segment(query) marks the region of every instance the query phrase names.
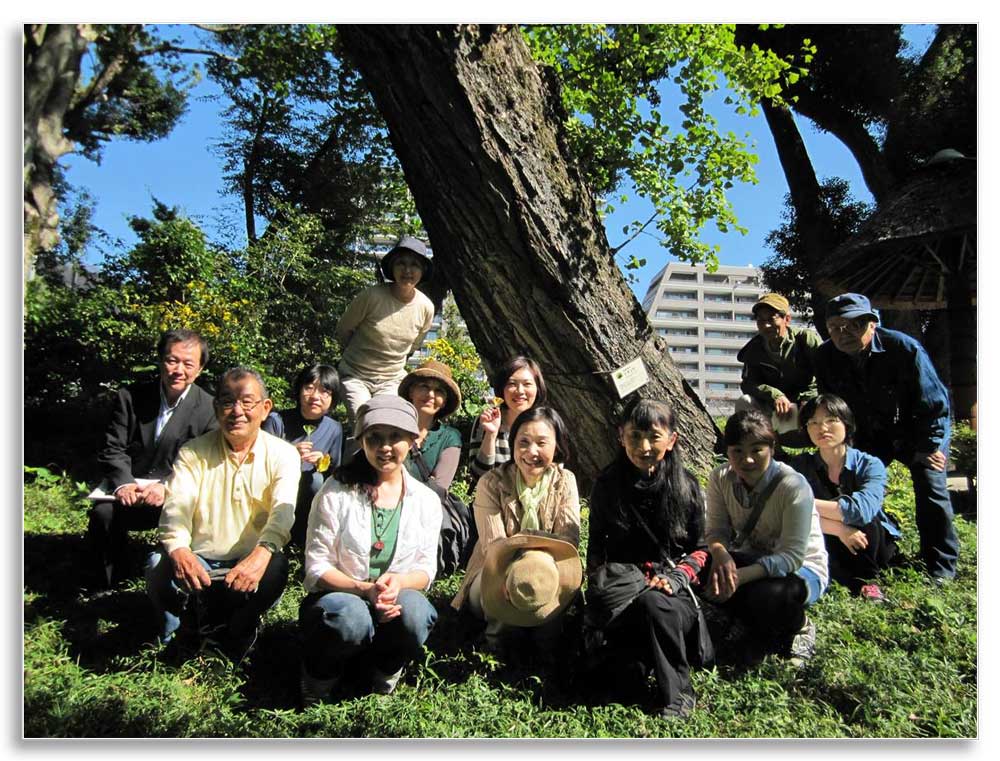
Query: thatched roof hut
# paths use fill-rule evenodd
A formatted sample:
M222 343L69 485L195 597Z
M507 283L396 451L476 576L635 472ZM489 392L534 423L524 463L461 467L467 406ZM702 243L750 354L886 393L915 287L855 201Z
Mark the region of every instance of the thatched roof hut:
M966 279L973 305L976 293L976 162L952 151L942 151L883 203L858 232L835 250L817 274L820 290L831 293L857 292L866 294L875 306L894 309L944 309L948 303L949 278L956 275Z

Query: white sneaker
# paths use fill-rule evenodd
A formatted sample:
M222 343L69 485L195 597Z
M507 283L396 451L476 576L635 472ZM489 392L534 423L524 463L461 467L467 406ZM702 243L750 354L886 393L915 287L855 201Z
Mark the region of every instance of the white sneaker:
M376 694L388 695L392 693L403 673L404 668L401 668L394 673L388 675L384 673L377 668L373 668L371 686L372 692Z

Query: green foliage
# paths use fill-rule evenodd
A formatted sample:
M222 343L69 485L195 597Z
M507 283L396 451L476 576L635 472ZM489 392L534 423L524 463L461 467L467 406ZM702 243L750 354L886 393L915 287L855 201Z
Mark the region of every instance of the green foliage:
M678 737L942 737L965 738L977 736L977 527L958 517L956 525L963 551L957 580L941 589L914 568L905 566L886 573L878 580L891 601L883 606L867 603L835 585L809 611L817 626L817 654L804 670L796 671L787 661L772 657L746 671L726 664L691 674L699 706L688 722L669 722L650 716L645 705L609 702L600 687L586 682L575 667L544 677L482 651L467 623L448 606L462 575L436 580L429 594L440 616L423 656L410 666L394 695L354 697L297 711L298 668L297 607L303 596L301 556L290 555L290 584L278 605L267 614L250 667L240 670L206 652L185 661L170 660L152 641L153 626L141 579L125 582L104 599L79 596L74 583L83 555L84 514L63 490L35 482L25 486L24 734L29 737ZM905 535L902 548L911 557L917 550L916 532ZM901 508L912 514L912 491L899 497Z
M245 250L228 250L211 245L195 223L157 201L151 218L134 218L131 223L140 240L132 250L108 257L84 288L68 288L56 279L37 278L28 284L25 296L25 405L30 414L56 411L62 404L91 405L111 388L136 379L156 365L155 345L160 332L177 326L199 330L209 342L212 356L205 375L208 380L238 363L259 369L277 401L282 399L296 373L306 363L333 362L340 351L334 336L334 326L351 298L374 279L371 269L356 269L316 260L316 241L323 236L322 224L313 216L284 207L282 218L267 235Z
M228 130L220 145L230 191L242 197L252 212L271 222L283 220L288 205L319 219L325 234L316 244L315 254L319 259L341 260L361 237L418 233L421 225L382 120L356 71L345 65L338 54L336 30L334 26L307 24L247 24L212 35L208 42L226 55L210 60L207 71L232 101L226 112Z
M969 421L955 421L953 425L950 451L949 455L956 467L961 473L975 477L977 473L977 433L972 427Z
M450 424L464 428L464 423L471 425L471 420L480 414L486 403L487 398L492 399L492 391L486 379L481 360L468 335L453 299L450 295L444 302L442 312L445 329L440 337L425 344L429 357L446 364L452 371L453 378L458 385L462 396L462 404Z
M613 196L628 182L638 195L652 203L654 217L645 222L637 220L622 230L629 240L653 222L663 237L662 244L681 260L717 265L717 252L696 237L711 219L722 233L732 229L744 233L725 194L735 181L757 183L753 167L758 159L744 140L732 133L720 134L716 118L707 109L706 100L726 84L733 93L724 100L739 113L755 114L759 99L780 100L781 90L805 72L792 55L781 57L755 46L749 49L736 45L734 25L710 24L611 25L595 23L528 27L524 32L536 60L551 68L559 82L570 145L595 192L605 200L606 208L613 209ZM662 103L659 86L668 79L681 89L677 104ZM676 106L675 122L668 119L666 107Z
M145 141L161 139L168 134L186 110L187 93L198 81L197 71L181 61L179 55L157 30L138 24L95 25L97 35L84 66L89 78L81 83L65 119L66 136L77 144L84 156L99 162L103 143L117 137Z

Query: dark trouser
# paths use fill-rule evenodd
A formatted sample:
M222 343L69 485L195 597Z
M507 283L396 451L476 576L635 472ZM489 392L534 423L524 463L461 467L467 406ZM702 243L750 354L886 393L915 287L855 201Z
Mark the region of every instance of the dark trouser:
M947 472L931 469L925 465L904 463L908 465L911 475L915 497L916 522L920 537L920 551L929 573L934 577L951 578L955 576L959 551L959 541L953 525L953 511L947 487Z
M304 547L309 515L313 499L324 483L324 476L316 471L302 472L300 478L295 509L295 518L291 533L291 541L300 547Z
M325 679L338 675L347 661L363 653L371 665L384 674L395 673L418 655L437 619L437 611L420 591L404 588L396 599L402 610L401 614L388 622L379 623L369 602L354 594L337 592L313 593L302 600L299 611L299 624L303 637L303 662L308 673L316 678Z
M897 551L896 540L877 519L860 528L868 540L868 546L853 554L837 536L824 534L824 538L829 560L830 578L849 588L853 594L858 594L864 584L873 580L881 570L887 567Z
M892 444L875 439L864 439L858 438L857 448L877 456L887 468L895 458L909 469L914 490L916 523L920 539L920 553L929 574L935 577L950 578L955 576L959 551L959 541L953 525L953 511L947 487L947 472L934 470L925 465L912 463L913 452L893 451ZM941 451L948 457L948 447L943 447Z
M90 511L87 536L94 559L92 570L94 578L103 586L108 586L129 576L135 569L130 559L128 545L128 532L157 528L162 508L143 504L126 506L117 501L97 502Z
M697 611L690 598L668 595L658 590L649 590L639 595L612 624L606 633L607 644L614 651L628 654L642 663L646 669L652 668L664 707L676 703L682 693L693 693L689 677L688 643L698 627Z
M767 577L741 586L724 605L748 625L755 639L772 649L778 650L786 646L805 621L805 609L808 593L806 583L798 575L790 574L784 577Z
M219 627L229 638L236 639L249 636L258 624L260 618L280 597L287 583L288 573L288 560L282 552L273 554L255 592L238 592L229 588L221 577L213 580L209 588L196 592L189 592L176 584L173 562L161 548L148 558L146 570L147 592L159 615L160 635L162 641L168 639L179 628L182 618L193 617L193 625L198 629ZM235 566L240 559L214 560L197 556L202 565L210 572Z

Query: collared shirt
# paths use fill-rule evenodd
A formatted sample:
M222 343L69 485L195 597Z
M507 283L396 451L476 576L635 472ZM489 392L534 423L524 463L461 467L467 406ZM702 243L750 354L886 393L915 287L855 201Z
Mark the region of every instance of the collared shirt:
M320 578L332 567L354 579L367 581L369 577L372 542L372 510L370 501L361 489L349 486L330 477L315 498L308 522L304 562L304 586L307 592L321 591ZM428 575L428 588L436 573L438 540L442 518L441 502L435 493L404 470L404 495L399 517L396 549L387 572L406 573L423 570Z
M885 466L875 457L852 447L848 447L845 462L837 484L830 483L827 466L819 452L798 454L789 464L806 478L816 499L837 501L845 524L859 528L863 527L875 520L879 521L893 537L898 537L902 534L882 508L887 475Z
M814 356L822 341L816 332L806 328L790 327L776 351L772 351L763 336L759 334L750 339L739 351L736 358L743 364L741 390L770 409L776 400L783 396L794 402L799 403L815 397L817 392L814 371Z
M167 484L167 494L159 526L159 538L168 553L184 546L196 553L213 560L241 559L250 553L260 541L269 541L281 547L287 543L293 523L300 472L298 452L293 446L261 430L242 463L229 447L221 431L214 431L192 440L180 449L173 475Z
M876 327L866 359L842 352L828 339L816 353L816 369L819 392L838 395L848 404L857 422L856 446L887 463L896 456L905 461L916 452L947 451L950 435L950 407L948 393L924 348L913 338L897 331Z
M825 587L829 578L828 559L812 492L805 478L783 463L774 460L752 490L748 490L728 463L713 470L709 476L707 488L706 539L708 543L719 542L729 549L748 553L763 567L769 577L782 577L806 567L817 574ZM763 492L774 478L782 479L769 497L756 525L740 546L732 546L737 532L741 533L750 515L750 496Z
M162 383L159 385L160 403L159 412L156 421L154 437L154 442L159 440L161 434L163 429L175 411L188 394L191 388L191 384L189 384L174 403L170 405L164 393Z

